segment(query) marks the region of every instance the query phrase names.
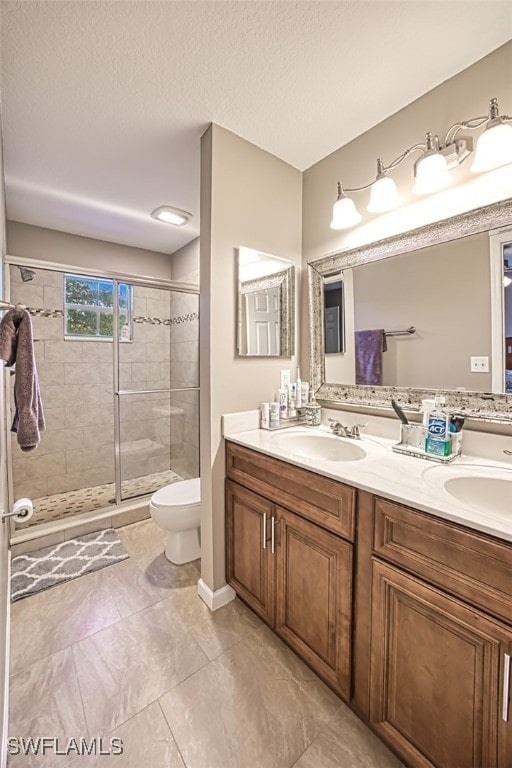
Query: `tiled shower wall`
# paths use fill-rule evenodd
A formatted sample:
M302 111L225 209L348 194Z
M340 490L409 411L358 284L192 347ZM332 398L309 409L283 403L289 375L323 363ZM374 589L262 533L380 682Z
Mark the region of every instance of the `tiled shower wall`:
M37 498L114 481L114 439L112 342L64 340L63 317L33 317L36 358L47 427L37 450L30 454L21 453L13 434L12 447L15 497L26 496ZM129 395L121 398L121 454L122 480L173 468L181 476L198 476L198 395L194 392L192 400L184 394L177 398L162 394ZM145 322L133 323L133 341L120 344L120 388L129 390L164 389L171 383L197 380L197 336L198 320L172 325L148 322L148 318L171 319L184 298L197 306L197 296L172 294L165 290L134 286L134 317L145 318ZM11 300L21 302L32 308L63 310L63 273L36 269L36 275L30 283L22 283L18 268L10 266ZM193 353L182 344L194 336Z
M198 317L199 295L173 292L171 296L171 317L173 321L171 327L171 372L171 388L190 387L199 387L199 322ZM172 455L172 468L183 477L199 477L199 391L194 392L176 392L172 395L171 406L179 411L183 412L183 441L181 445L171 447Z

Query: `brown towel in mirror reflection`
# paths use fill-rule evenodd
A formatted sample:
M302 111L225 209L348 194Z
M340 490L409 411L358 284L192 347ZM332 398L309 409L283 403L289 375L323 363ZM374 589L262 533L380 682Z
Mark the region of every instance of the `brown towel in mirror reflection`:
M374 330L355 331L356 384L373 385L382 385L383 381L383 364L382 353L387 350L387 343L384 329L372 329Z
M45 424L35 360L32 326L32 322L29 313L23 310L12 309L7 312L0 322L0 359L5 360L7 366L15 365L15 378L14 389L15 413L11 431L17 433L17 440L21 450L26 452L34 450L40 442L40 434L45 428Z

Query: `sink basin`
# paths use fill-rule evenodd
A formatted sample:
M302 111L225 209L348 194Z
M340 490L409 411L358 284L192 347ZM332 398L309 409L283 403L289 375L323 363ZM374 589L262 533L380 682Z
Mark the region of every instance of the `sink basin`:
M366 450L358 442L326 434L291 433L277 435L275 441L278 448L300 457L330 461L356 461L365 458L367 454Z
M448 495L467 506L482 512L512 519L512 469L478 465L460 466L431 468L424 473L425 480L428 482L433 480L438 486L440 484Z

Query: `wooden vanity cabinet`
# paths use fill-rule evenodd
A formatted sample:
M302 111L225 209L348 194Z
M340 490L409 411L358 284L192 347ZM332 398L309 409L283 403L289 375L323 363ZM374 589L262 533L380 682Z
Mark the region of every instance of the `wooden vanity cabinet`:
M352 545L330 532L281 507L276 507L277 538L276 559L276 608L275 631L292 648L325 680L346 699L350 699L351 667Z
M512 714L508 691L510 673L505 660L512 652L512 549L508 544L382 499L375 499L374 553L371 560L371 652L369 721L376 732L414 768L512 768Z
M350 699L351 683L352 543L328 528L353 532L354 489L306 471L284 463L227 443L226 518L227 581L250 607L333 688L345 699ZM325 510L319 506L313 509L312 518L326 520L329 527L322 527L304 516L313 506L311 488L314 484L321 499L328 500ZM264 491L264 495L240 484L240 481ZM261 472L260 458L266 470ZM254 466L254 475L249 471Z
M268 524L270 524L274 506L272 502L227 479L226 484L226 528L227 578L228 582L242 599L265 621L270 625L274 625L275 585L275 558L270 557L270 544L268 534Z
M512 768L512 670L507 661L512 655L512 544L374 495L337 482L251 450L227 442L226 516L228 581L239 595L305 660L400 757L408 768Z

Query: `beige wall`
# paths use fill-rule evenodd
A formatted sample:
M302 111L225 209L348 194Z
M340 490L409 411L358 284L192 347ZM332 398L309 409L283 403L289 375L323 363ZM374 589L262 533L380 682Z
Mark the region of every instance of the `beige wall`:
M173 281L193 283L199 284L200 239L198 237L193 240L172 254L172 277Z
M491 331L489 255L489 239L486 233L421 250L409 255L390 258L368 265L357 267L353 270L354 288L355 330L382 328L391 330L416 326L416 333L410 336L387 337L387 350L383 356L383 385L394 386L453 389L462 388L477 391L491 392L491 374L470 372L470 356L491 356ZM346 381L339 377L334 381Z
M393 174L404 203L398 210L379 216L366 212L367 193L354 193L353 198L364 217L362 223L351 230L335 231L329 227L333 204L336 197L336 181L341 180L346 187L359 186L375 178L376 158L382 157L386 165L410 145L423 141L427 130L443 136L452 123L486 113L489 99L497 96L503 113L511 114L512 41L483 59L424 95L400 111L305 171L303 181L303 265L330 253L348 249L486 204L509 197L512 186L512 172L510 167L485 174L475 175L470 173L471 158L455 172L456 184L443 192L416 200L411 192L413 177L413 162L407 159ZM301 363L306 371L309 360L307 318L303 312ZM472 132L476 139L480 132Z
M202 138L201 181L201 293L200 316L201 351L201 485L203 506L202 529L202 578L211 589L219 589L225 582L224 544L224 448L221 436L221 414L257 408L260 401L273 399L279 384L280 368L290 368L295 376L296 359L245 359L236 357L236 282L235 247L245 246L288 259L299 266L301 249L301 173L277 158L218 126L213 124Z
M7 254L22 258L29 258L56 263L101 270L116 271L122 274L171 280L171 256L161 253L112 243L12 221L7 221Z

